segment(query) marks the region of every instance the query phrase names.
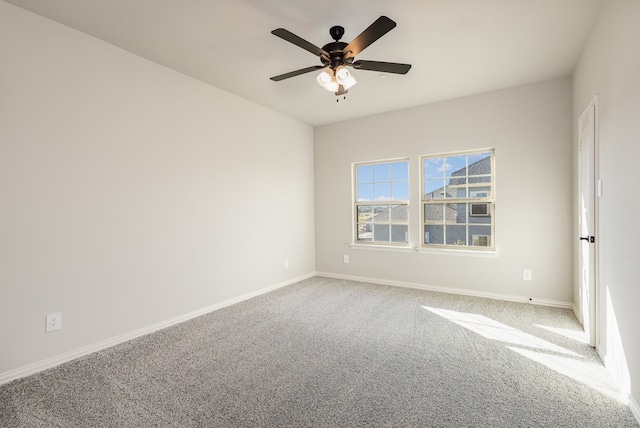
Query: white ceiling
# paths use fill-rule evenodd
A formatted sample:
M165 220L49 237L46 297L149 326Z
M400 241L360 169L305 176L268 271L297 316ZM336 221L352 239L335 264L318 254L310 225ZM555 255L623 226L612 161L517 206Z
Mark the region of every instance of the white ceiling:
M69 26L251 101L315 126L568 75L572 73L600 6L600 0L296 0L5 0L11 3ZM321 63L314 55L271 34L271 30L282 27L320 47L331 41L329 27L340 24L346 30L342 41L349 42L382 14L396 21L397 27L362 52L356 59L409 63L413 67L406 76L389 74L382 79L376 71L353 70L358 82L340 102L316 83L316 71L279 82L270 81L269 77Z

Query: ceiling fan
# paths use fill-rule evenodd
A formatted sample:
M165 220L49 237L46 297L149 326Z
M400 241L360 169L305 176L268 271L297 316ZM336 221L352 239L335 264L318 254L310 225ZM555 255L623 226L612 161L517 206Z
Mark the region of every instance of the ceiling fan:
M274 81L279 81L310 72L323 69L317 78L318 83L330 92L334 92L336 96L346 94L349 88L357 82L347 67L364 70L375 71L386 73L406 74L412 66L408 64L375 61L355 60L356 55L395 27L397 23L385 16L381 16L352 41L348 43L340 42L345 30L340 26L332 26L329 32L334 41L327 44L320 48L285 29L279 28L270 32L273 34L310 52L320 58L322 65L315 65L269 78Z

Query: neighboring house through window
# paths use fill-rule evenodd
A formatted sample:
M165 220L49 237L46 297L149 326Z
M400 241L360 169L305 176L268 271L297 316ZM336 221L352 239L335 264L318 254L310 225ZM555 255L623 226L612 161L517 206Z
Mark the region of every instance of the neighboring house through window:
M422 208L423 231L422 248L465 248L481 250L493 250L495 231L494 219L495 199L494 176L494 160L493 149L472 152L456 153L434 156L423 156L421 160L422 192Z
M355 198L354 212L355 216L355 225L354 242L365 244L406 245L409 241L408 206L409 202L408 159L381 161L354 164Z

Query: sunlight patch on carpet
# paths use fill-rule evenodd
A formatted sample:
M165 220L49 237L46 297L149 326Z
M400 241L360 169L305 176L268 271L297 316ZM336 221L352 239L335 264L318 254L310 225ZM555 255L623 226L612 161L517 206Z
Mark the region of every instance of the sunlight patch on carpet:
M537 324L534 324L534 326L541 328L554 333L570 339L582 344L588 344L589 339L584 331L578 330L572 330L560 328L556 328Z
M422 306L425 309L475 333L487 339L505 343L506 348L561 374L588 386L622 403L624 400L618 389L612 384L608 373L604 366L587 362L584 356L565 348L482 315ZM534 325L576 341L586 343L586 335L575 334L580 332L538 325Z
M472 331L490 340L495 340L511 344L569 355L579 358L583 358L582 356L570 350L566 349L527 333L521 331L479 314L473 314L423 306L421 306L425 309L446 319Z

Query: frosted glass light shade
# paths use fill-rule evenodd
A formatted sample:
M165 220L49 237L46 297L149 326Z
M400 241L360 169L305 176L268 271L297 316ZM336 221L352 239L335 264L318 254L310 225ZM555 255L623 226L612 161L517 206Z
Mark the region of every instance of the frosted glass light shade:
M349 77L350 73L348 69L342 66L341 66L336 69L336 70L335 74L338 81L343 81Z
M326 90L332 92L337 92L339 88L339 85L337 81L333 80L332 81L328 83L325 87Z
M326 88L326 87L333 79L334 78L333 73L331 69L325 69L317 76L317 80L320 85Z
M357 83L357 81L346 67L341 66L337 68L335 73L337 82L341 85L347 90L353 86Z

